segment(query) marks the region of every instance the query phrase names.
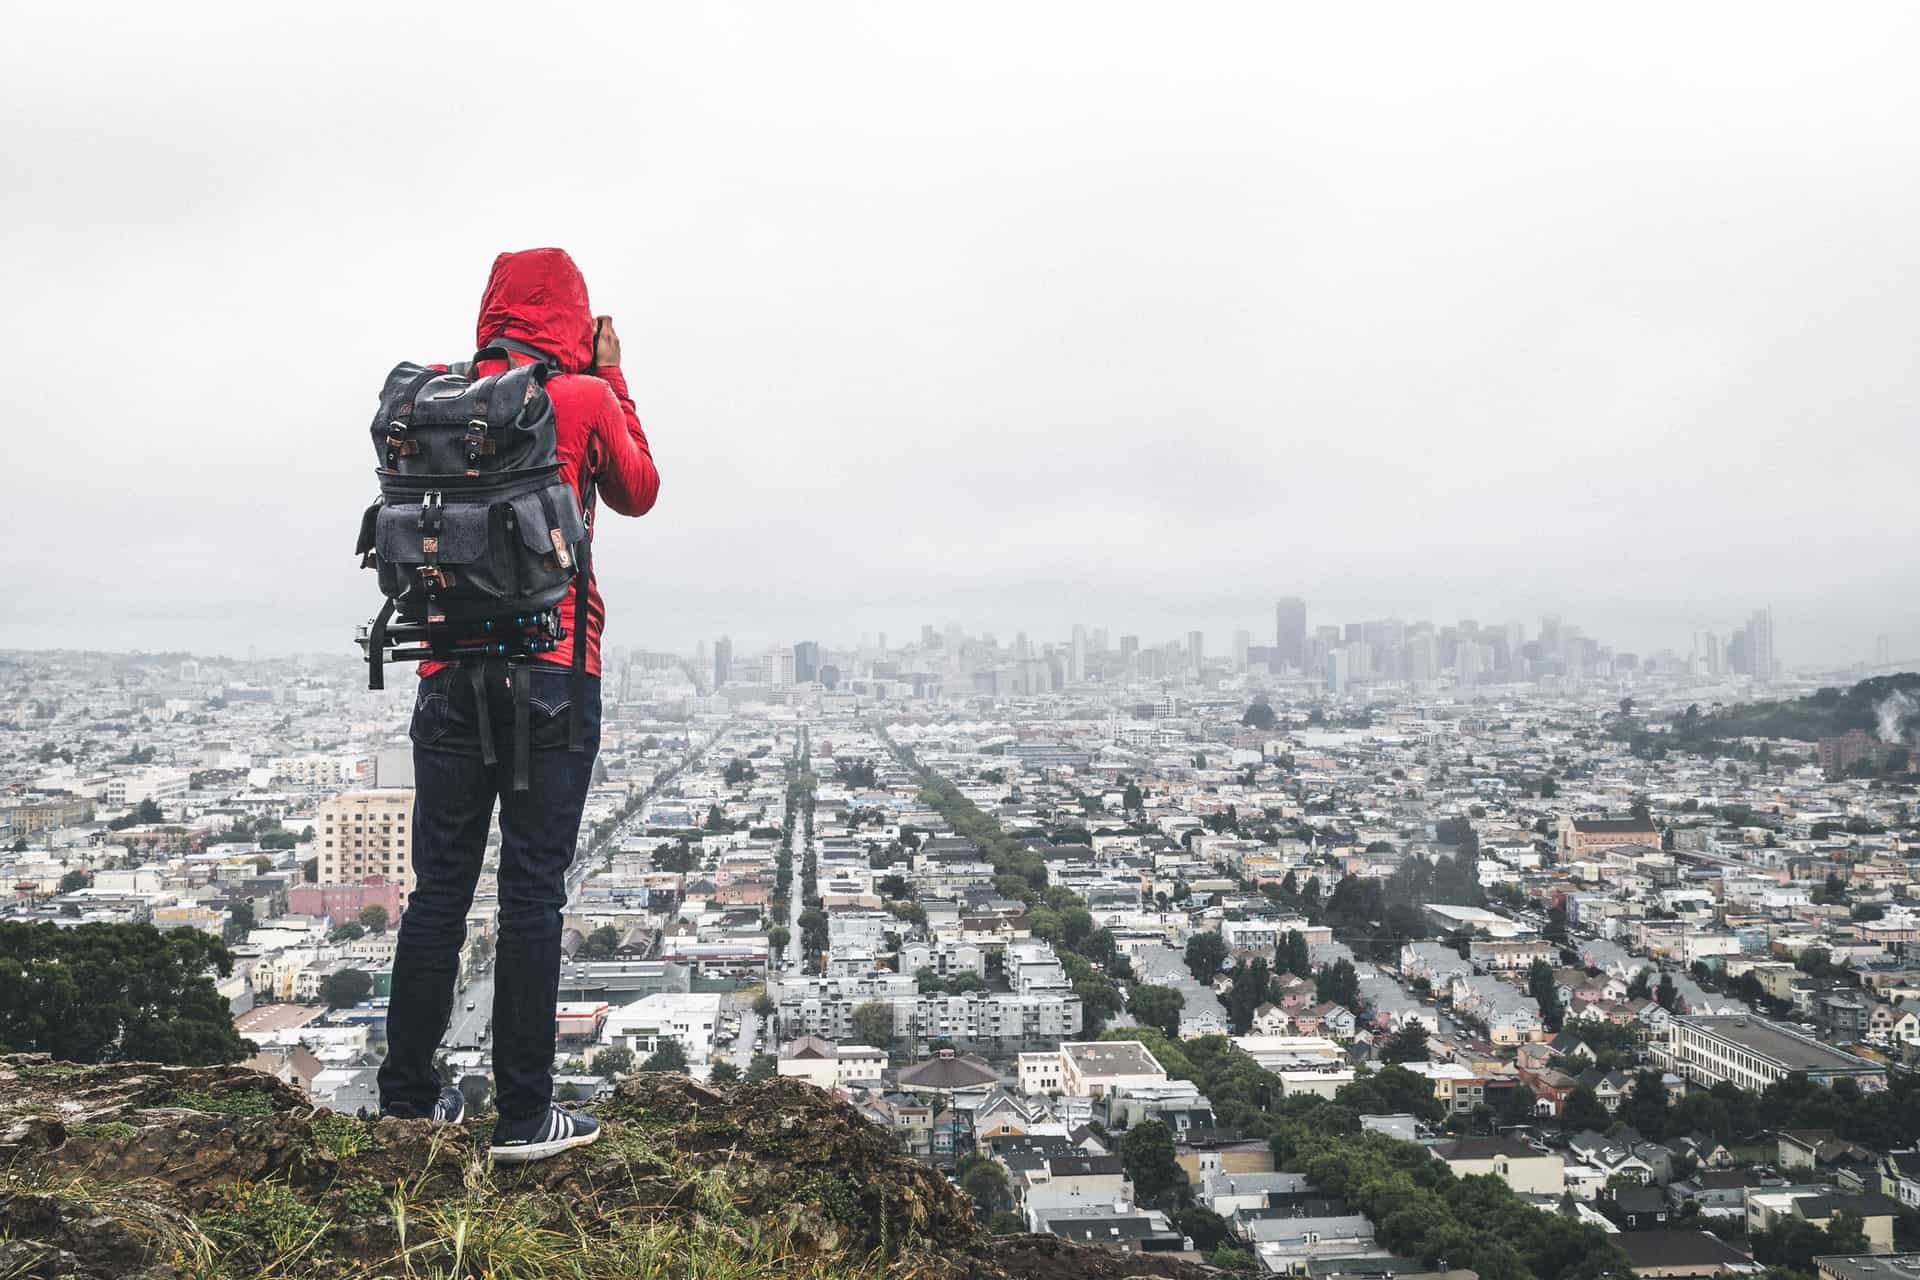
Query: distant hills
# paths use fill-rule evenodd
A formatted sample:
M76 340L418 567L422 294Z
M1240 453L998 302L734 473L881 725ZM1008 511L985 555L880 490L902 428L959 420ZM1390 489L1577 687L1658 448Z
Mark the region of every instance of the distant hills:
M1920 734L1920 671L1869 678L1845 689L1825 687L1806 697L1784 701L1738 704L1703 713L1694 707L1675 720L1673 730L1677 737L1689 741L1760 737L1814 741L1859 730L1891 743L1913 743Z

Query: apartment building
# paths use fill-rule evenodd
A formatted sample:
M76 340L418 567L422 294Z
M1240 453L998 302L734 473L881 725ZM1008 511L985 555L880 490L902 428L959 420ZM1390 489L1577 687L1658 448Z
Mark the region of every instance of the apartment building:
M319 807L315 822L320 884L357 883L374 876L400 882L403 898L411 892L415 882L411 863L412 821L415 792L410 789L352 791L340 794Z
M1670 1019L1665 1042L1656 1042L1650 1054L1655 1064L1707 1087L1725 1081L1756 1092L1790 1074L1803 1074L1815 1084L1830 1085L1840 1079L1851 1079L1861 1090L1879 1090L1887 1087L1886 1067L1839 1050L1775 1022L1753 1015L1675 1016Z

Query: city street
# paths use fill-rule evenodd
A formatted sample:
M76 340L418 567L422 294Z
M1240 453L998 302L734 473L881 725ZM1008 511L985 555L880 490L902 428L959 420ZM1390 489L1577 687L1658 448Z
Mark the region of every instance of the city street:
M482 1044L482 1032L491 1016L493 995L493 976L488 973L476 975L471 984L463 991L456 990L451 1024L443 1042L448 1049L476 1048ZM474 1006L471 1011L466 1007L470 1001Z

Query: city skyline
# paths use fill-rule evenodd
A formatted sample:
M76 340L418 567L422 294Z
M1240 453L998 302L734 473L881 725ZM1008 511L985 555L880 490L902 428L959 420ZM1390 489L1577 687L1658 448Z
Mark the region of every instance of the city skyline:
M897 10L855 16L772 9L745 24L699 6L598 16L600 75L546 48L515 50L526 83L550 79L620 142L575 201L392 200L392 156L369 140L455 133L442 105L382 91L413 69L397 51L445 36L427 14L402 14L372 43L324 11L203 31L157 16L83 24L57 8L20 13L3 95L13 119L66 123L0 138L17 190L1 252L20 304L0 318L0 341L51 386L98 380L100 324L192 339L114 344L113 381L138 393L138 414L29 396L12 435L20 475L69 472L76 431L87 438L85 519L62 483L17 485L9 515L24 540L0 561L0 646L340 652L379 600L351 542L374 485L365 423L396 361L464 359L487 266L502 249L564 245L621 329L627 374L663 480L646 521L602 520L594 558L615 636L676 650L730 628L742 642L892 629L948 614L998 629L1060 630L1096 608L1129 633L1265 634L1277 587L1337 616L1576 617L1637 651L1729 625L1769 600L1796 664L1920 652L1909 494L1920 383L1898 276L1920 211L1909 9L1867 3L1813 25L1786 11L1742 10L1737 57L1715 13L1664 13L1657 29L1403 7L1383 44L1375 17L1347 11L1220 10L1174 23L1146 6L1024 15L1026 40ZM506 114L491 145L537 152L552 144L544 122ZM232 369L272 370L286 398L247 403ZM58 530L60 554L28 554L34 530ZM127 191L178 216L130 217ZM394 279L408 280L408 306L380 304Z

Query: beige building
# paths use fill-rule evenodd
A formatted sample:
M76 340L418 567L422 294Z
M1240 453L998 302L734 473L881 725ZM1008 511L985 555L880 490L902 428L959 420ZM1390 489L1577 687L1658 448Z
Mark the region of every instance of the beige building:
M1522 1140L1510 1137L1472 1137L1437 1144L1431 1149L1434 1156L1446 1164L1456 1177L1496 1175L1518 1194L1559 1196L1565 1189L1565 1163L1558 1154L1539 1152Z
M1018 1066L1021 1089L1028 1094L1057 1093L1072 1097L1104 1097L1117 1088L1140 1087L1167 1083L1168 1075L1144 1044L1137 1041L1064 1042L1056 1052L1019 1054Z
M315 823L321 884L355 883L377 875L400 881L403 901L416 883L411 862L414 791L410 789L385 789L344 792L321 805Z

